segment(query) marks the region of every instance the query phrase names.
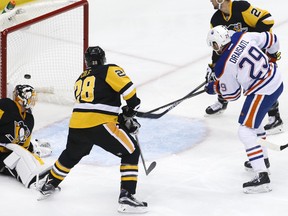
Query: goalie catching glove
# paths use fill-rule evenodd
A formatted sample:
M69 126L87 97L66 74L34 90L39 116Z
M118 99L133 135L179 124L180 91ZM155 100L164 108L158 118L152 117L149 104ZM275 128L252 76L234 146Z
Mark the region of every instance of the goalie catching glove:
M139 132L139 128L141 127L140 123L134 118L132 118L136 115L136 111L132 109L127 106L123 106L125 107L122 107L122 112L123 113L119 114L118 119L119 124L121 125L123 129L127 131L127 132L132 134L136 134Z

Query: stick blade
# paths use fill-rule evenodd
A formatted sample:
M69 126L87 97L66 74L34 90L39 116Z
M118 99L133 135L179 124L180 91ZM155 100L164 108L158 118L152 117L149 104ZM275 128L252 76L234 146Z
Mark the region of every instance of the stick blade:
M280 151L282 151L282 150L287 148L288 146L288 144L287 144L280 146Z
M153 161L148 168L146 174L147 175L156 167L157 163L154 161Z

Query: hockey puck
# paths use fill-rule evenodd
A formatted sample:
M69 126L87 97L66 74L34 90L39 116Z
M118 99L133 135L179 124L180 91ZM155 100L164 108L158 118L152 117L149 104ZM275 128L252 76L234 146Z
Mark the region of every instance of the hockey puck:
M31 75L29 74L25 74L24 77L26 79L30 79L31 77Z

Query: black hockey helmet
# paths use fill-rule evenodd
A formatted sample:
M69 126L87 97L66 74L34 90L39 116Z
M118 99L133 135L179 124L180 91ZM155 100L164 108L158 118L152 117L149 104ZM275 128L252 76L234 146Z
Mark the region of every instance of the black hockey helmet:
M14 90L13 93L13 100L18 103L26 109L28 109L33 108L36 102L37 98L35 89L32 86L28 85L17 85Z
M85 57L86 65L89 67L93 65L104 65L106 63L106 59L104 50L100 47L98 46L94 46L96 47L88 47L85 52Z

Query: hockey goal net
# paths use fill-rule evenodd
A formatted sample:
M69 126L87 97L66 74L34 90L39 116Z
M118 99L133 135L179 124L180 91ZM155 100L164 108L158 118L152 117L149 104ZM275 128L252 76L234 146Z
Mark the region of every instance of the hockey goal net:
M72 1L56 0L42 0L16 7L12 10L6 13L0 15L0 28L1 32L0 39L1 48L0 53L0 82L0 98L10 97L16 84L28 84L33 86L38 93L38 98L52 103L69 104L74 102L73 91L74 83L83 70L84 65L83 54L88 45L88 4L87 0L76 0Z

